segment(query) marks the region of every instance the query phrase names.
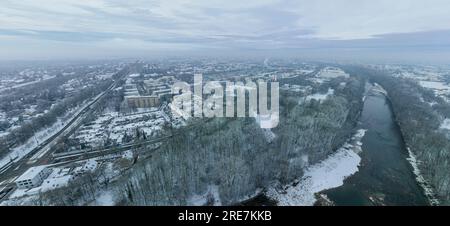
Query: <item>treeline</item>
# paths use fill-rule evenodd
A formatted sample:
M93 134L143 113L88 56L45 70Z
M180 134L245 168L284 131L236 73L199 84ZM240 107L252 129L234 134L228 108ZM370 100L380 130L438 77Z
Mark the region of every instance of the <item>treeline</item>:
M450 141L447 132L441 130L439 127L444 118L450 117L449 104L433 94L432 91L424 89L416 82L410 79L397 78L392 76L387 72L359 68L355 68L356 73L364 74L369 76L370 80L379 84L388 92L388 96L392 104L396 120L400 127L404 140L407 145L417 157L419 161L419 168L427 181L431 184L440 200L445 204L450 204ZM434 103L432 107L429 103Z

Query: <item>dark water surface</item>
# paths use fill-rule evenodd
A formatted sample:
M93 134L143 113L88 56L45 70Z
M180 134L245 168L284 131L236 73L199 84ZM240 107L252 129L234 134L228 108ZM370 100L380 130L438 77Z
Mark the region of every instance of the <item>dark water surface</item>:
M361 117L361 123L360 127L368 130L362 140L362 152L360 155L362 159L359 171L352 176L346 179L343 186L322 192L324 194L337 205L428 205L428 200L424 195L422 189L416 181L411 166L407 160L408 154L406 149L398 126L395 121L389 101L383 94L377 92L371 91L365 101Z

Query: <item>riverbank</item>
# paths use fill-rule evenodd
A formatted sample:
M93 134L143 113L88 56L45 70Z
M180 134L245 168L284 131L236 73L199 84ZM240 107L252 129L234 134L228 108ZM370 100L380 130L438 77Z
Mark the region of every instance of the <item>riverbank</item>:
M374 84L365 100L363 111L361 117L360 127L369 130L362 140L361 165L358 172L345 180L344 185L336 188L321 192L326 195L331 201L337 205L429 205L428 199L416 178L413 168L408 160L410 156L406 147L399 127L396 121L389 101L387 97L387 93L379 84Z
M430 185L425 179L422 175L420 170L418 166L418 161L415 155L408 146L407 148L409 155L407 159L410 163L413 168L413 171L416 177L416 180L418 183L422 188L429 201L430 205L436 206L440 204L439 200L437 199L432 187Z
M303 177L295 181L291 185L283 186L279 184L275 184L269 187L265 193L268 198L277 201L277 205L286 206L311 206L315 204L317 200L316 193L343 185L345 179L357 172L361 161L361 157L357 154L361 152L361 140L367 130L360 129L353 137L334 153L322 161L306 168Z

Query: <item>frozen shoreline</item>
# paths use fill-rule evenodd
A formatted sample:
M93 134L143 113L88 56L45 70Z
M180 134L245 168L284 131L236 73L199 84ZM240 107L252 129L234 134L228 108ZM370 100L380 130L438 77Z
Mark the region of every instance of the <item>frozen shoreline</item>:
M277 201L279 206L312 206L317 201L315 194L321 191L341 186L346 178L357 172L362 158L357 154L362 151L361 148L362 144L360 140L364 137L366 130L360 128L353 137L334 153L319 163L309 166L305 171L304 176L299 179L297 184L293 186L290 185L280 189L275 185L270 187L265 194L268 197Z
M407 148L409 156L407 160L411 165L413 169L413 172L419 185L423 190L425 195L428 199L431 205L439 205L439 201L435 196L435 194L432 188L422 175L420 170L418 166L418 161L415 155L408 146Z

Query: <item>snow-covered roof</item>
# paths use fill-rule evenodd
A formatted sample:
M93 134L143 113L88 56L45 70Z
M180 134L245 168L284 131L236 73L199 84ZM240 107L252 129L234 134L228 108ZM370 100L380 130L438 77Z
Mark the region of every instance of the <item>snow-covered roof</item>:
M135 73L133 74L127 75L131 78L139 77L140 75L141 74Z
M98 163L94 160L90 159L87 161L86 162L82 169L86 171L94 171L97 167Z
M36 177L39 173L47 167L46 165L42 165L40 166L32 167L30 168L26 171L18 178L17 177L16 181L20 181L32 179Z

